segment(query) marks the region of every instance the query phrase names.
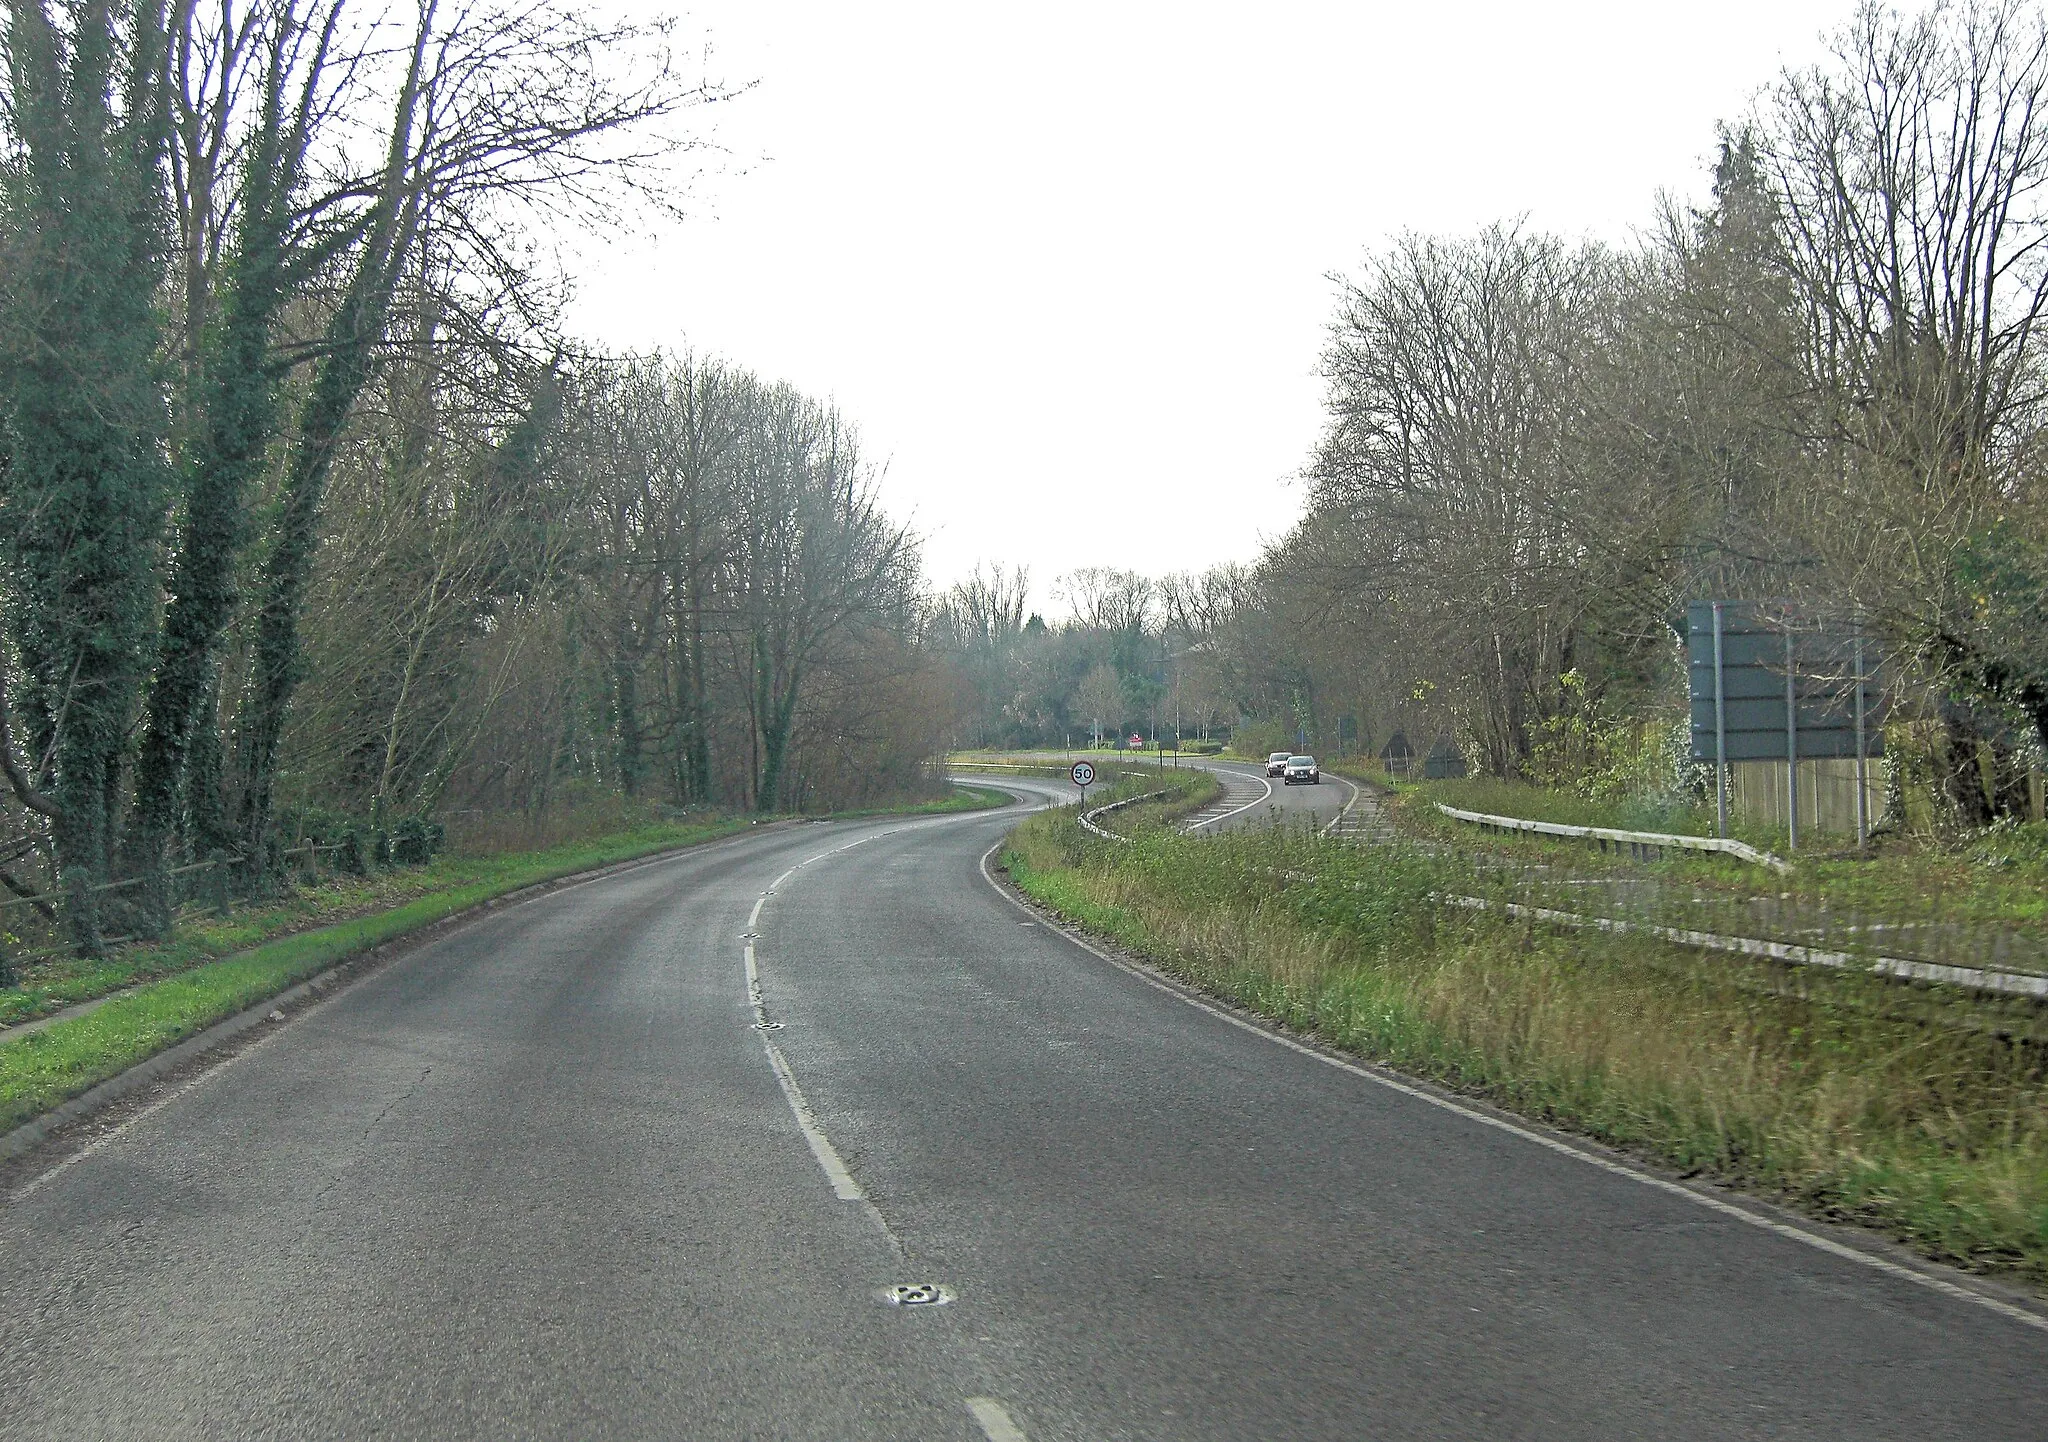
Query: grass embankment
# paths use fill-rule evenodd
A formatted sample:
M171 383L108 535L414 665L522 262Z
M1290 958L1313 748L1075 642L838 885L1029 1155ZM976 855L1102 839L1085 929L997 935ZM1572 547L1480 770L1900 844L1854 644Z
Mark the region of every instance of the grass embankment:
M31 970L21 986L0 990L0 1018L12 1024L132 986L91 1011L14 1038L0 1032L0 1130L11 1128L221 1020L280 992L346 958L523 887L666 851L716 840L750 829L751 818L708 816L642 824L606 835L581 837L541 849L490 856L444 857L423 868L333 880L228 916L181 923L173 939L161 945L132 947L100 960L56 959ZM850 815L943 813L1004 804L1008 797L976 788L959 788L935 802Z
M1022 824L1005 852L1010 874L1028 894L1198 986L1342 1048L1662 1161L1889 1233L1934 1257L1978 1270L2048 1282L2048 1065L2039 1046L2016 1045L1991 1032L1886 1017L1872 998L1886 984L1860 976L1802 973L1796 996L1768 968L1638 938L1554 932L1436 905L1442 862L1413 852L1254 832L1202 840L1154 830L1123 846L1086 837L1066 814L1046 813Z
M1210 771L1194 768L1168 768L1163 771L1135 766L1118 774L1109 787L1090 797L1089 808L1163 791L1165 796L1128 805L1099 819L1104 828L1118 834L1137 833L1163 826L1201 809L1220 796L1223 787Z

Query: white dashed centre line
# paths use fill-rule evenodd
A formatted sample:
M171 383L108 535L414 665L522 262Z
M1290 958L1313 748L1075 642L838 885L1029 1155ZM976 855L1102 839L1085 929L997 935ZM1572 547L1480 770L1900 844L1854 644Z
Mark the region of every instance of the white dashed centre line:
M966 1406L990 1442L1027 1442L1026 1435L1010 1416L1006 1408L999 1402L989 1397L966 1398Z

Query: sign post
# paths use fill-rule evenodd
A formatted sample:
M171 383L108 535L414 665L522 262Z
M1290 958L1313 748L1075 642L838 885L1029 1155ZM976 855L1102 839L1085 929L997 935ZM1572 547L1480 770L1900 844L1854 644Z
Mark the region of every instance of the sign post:
M1726 839L1728 835L1728 768L1726 726L1726 704L1724 670L1723 604L1716 600L1712 605L1713 688L1715 739L1717 837Z
M1095 770L1090 762L1083 760L1074 762L1070 770L1070 779L1081 791L1081 805L1085 809L1087 788L1095 781Z
M1798 850L1798 771L1799 749L1798 720L1798 678L1793 631L1788 624L1784 636L1785 672L1785 710L1788 808L1788 851Z

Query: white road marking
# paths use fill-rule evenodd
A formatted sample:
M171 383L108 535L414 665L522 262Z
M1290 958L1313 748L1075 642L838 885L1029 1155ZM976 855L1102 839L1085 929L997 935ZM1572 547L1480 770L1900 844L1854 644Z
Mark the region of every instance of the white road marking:
M1626 1179L1689 1202L1734 1220L1951 1298L1976 1305L2034 1329L2048 1333L2048 1317L1875 1254L1864 1251L1582 1149L1567 1142L1461 1104L1368 1067L1339 1058L1254 1023L1163 978L1109 954L1063 924L1047 927L1092 955L1164 993L1240 1029L1346 1073ZM993 878L988 862L1002 845L1000 841L983 853L979 867L987 883L1013 905L1028 912L1030 908Z
M815 1158L831 1184L836 1197L841 1200L858 1202L867 1201L866 1194L852 1176L815 1117L801 1091L786 1060L778 1048L763 1035L763 1045L792 1112Z
M1027 1442L1026 1435L1010 1416L1006 1408L999 1402L989 1397L966 1398L966 1405L989 1442Z
M770 1022L761 985L754 941L764 904L801 869L870 841L910 828L898 827L869 835L805 859L778 876L756 900L750 912L743 949L744 978L748 1003L765 1053L797 1125L837 1199L859 1204L900 1256L903 1248L884 1218L854 1178L810 1106L786 1057L768 1035L777 1024Z
M1270 780L1266 778L1251 778L1260 780L1265 790L1261 796L1231 810L1195 823L1187 828L1189 834L1262 804L1272 797L1273 791ZM1224 771L1223 767L1212 767L1213 771ZM1231 772L1227 774L1240 775L1244 773Z
M1336 817L1321 830L1321 835L1328 835L1334 832L1360 800L1362 794L1361 787L1338 774L1335 778L1351 791L1351 798L1340 810Z

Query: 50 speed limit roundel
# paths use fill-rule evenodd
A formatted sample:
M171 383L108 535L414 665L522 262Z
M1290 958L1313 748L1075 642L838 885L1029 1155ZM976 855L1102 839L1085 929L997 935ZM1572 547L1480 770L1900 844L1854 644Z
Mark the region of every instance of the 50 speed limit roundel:
M1084 789L1095 781L1095 770L1091 763L1084 760L1075 762L1070 771L1070 776L1074 784Z

